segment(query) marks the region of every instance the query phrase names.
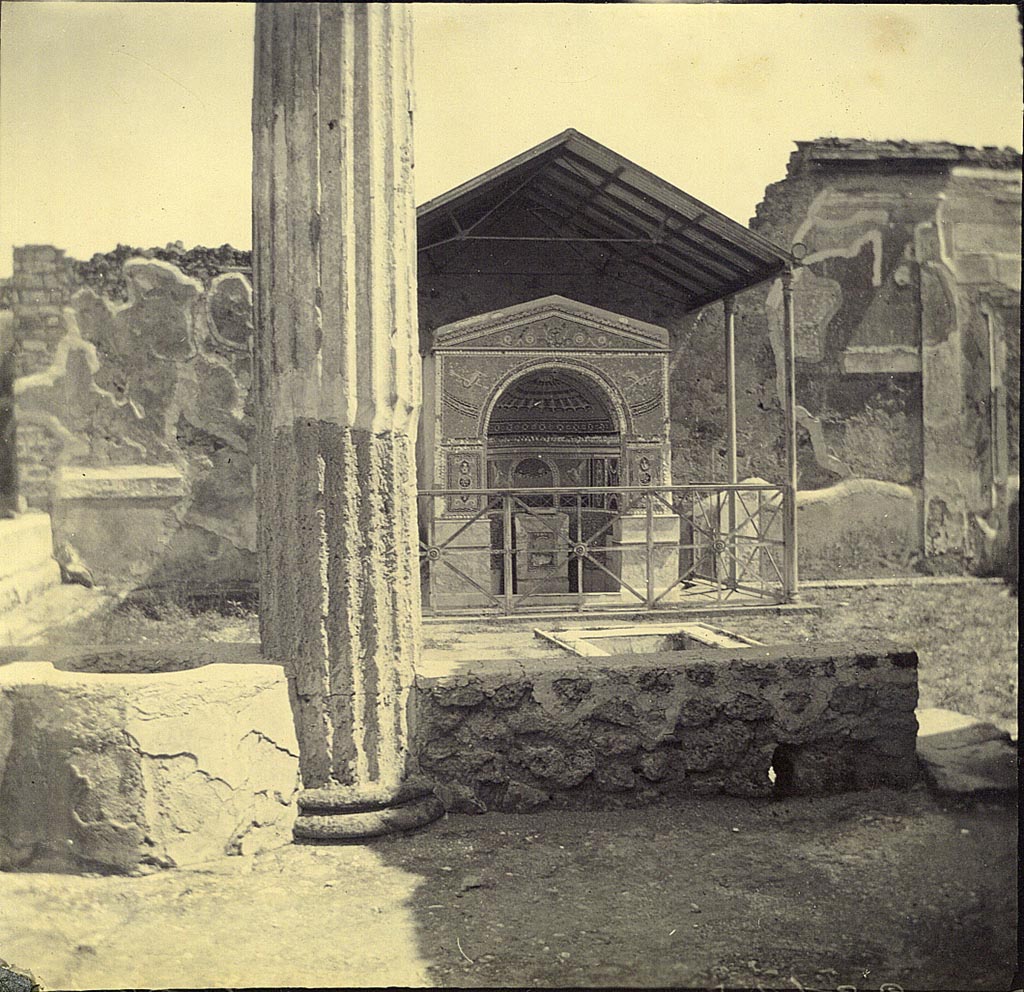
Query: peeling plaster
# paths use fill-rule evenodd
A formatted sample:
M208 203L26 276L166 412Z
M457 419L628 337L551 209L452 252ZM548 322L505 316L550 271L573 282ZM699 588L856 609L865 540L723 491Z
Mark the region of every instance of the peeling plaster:
M889 211L882 210L858 210L846 218L826 218L821 215L827 208L844 202L842 198L836 196L834 190L826 188L817 195L809 206L806 216L793 238L793 243L804 242L812 231L839 232L851 227L862 227L866 224L886 225L890 219ZM832 257L855 258L866 243L873 246L873 284L876 288L882 285L882 256L883 238L882 231L876 227L863 234L851 243L812 251L803 261L804 266Z
M18 410L18 422L22 424L34 424L44 429L61 443L61 451L57 461L66 460L88 456L89 446L87 442L67 429L59 418L52 414L29 408Z
M187 478L187 492L164 510L132 503L133 536L127 561L117 565L109 549L113 525L108 519L132 493L114 494L109 509L101 500L79 508L67 525L88 534L75 544L100 583L113 587L142 582L161 570L160 582L235 585L254 579L255 526L250 467L228 457L223 448L248 459L247 405L252 384L246 308L251 306L251 286L241 273L223 273L211 286L226 286L223 310L230 325L219 335L202 283L166 260L135 257L123 263L128 300L111 302L88 286L76 289L62 312L58 341L41 341L50 351L49 367L16 381L18 421L39 427L41 436L26 434L25 450L32 453L34 500L47 500L47 477L56 466L71 463L100 468L128 463L174 462ZM181 439L177 435L182 424L189 425Z
M816 262L832 257L853 258L857 257L864 245L869 244L873 247L872 258L872 283L875 288L882 286L882 233L878 230L872 230L864 234L851 243L841 248L824 249L807 255L801 264L808 266Z
M101 368L95 345L82 337L75 310L71 307L63 307L62 312L66 332L59 342L52 362L48 370L15 379L14 386L15 397L39 389L54 388L58 381L67 377L68 359L73 351L83 352L90 375L94 376ZM120 401L110 392L90 380L89 387L90 392L106 400L115 408L129 407L137 419L143 419L144 413L127 397Z
M809 412L805 407L797 405L796 410L797 423L808 431L815 460L820 468L844 478L851 475L850 469L828 449L821 420ZM780 406L784 411L786 402L785 383L785 354L782 328L769 321L769 331L768 335L775 361L776 373L776 391ZM782 305L782 295L781 280L775 280L769 291L766 307L780 309Z

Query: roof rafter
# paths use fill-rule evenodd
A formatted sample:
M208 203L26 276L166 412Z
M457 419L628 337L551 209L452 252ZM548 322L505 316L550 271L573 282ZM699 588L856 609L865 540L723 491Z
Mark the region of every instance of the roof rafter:
M708 278L719 280L723 278L733 279L736 275L735 270L725 269L725 274L708 267L703 260L672 251L664 242L655 242L652 237L652 246L657 247L659 259L669 268L679 272L685 272L692 277L701 278L706 281L699 284L702 293L706 291ZM596 227L606 230L620 231L629 228L627 222L617 215L604 210L596 204L592 204L584 213L590 223ZM531 188L526 194L531 197L537 193L537 188ZM662 258L662 253L670 255L670 259ZM545 181L551 181L549 177L545 177Z
M469 257L480 260L489 269L501 268L502 250L485 246L506 244L508 254L516 243L561 246L598 270L614 261L617 281L624 282L630 268L670 290L673 298L690 310L763 282L795 263L791 254L629 160L576 131L567 130L419 207L418 212L419 252L443 266L455 264L460 250L447 251L447 246L472 241L481 242ZM505 221L511 211L527 211L545 230L516 227ZM518 269L535 269L528 259L517 265L514 253L507 258ZM431 258L430 249L441 249L440 258Z
M690 218L672 209L671 214L683 222L678 229L672 229L672 233L680 240L704 251L715 251L738 267L743 268L763 264L764 260L736 244L719 237L706 227L698 223L696 218ZM620 180L607 188L607 197L619 207L628 210L649 221L657 222L657 212L646 208L654 205L648 196ZM577 174L582 178L588 178L585 172Z
M702 291L705 286L701 283L692 281L675 269L671 269L667 272L653 264L661 261L649 253L641 258L626 256L621 250L615 250L610 247L609 254L617 257L631 265L642 268L671 285L677 290L684 289L687 303L693 296L695 291ZM540 206L548 210L562 221L566 219L557 208L557 201L553 201L532 189L528 195Z

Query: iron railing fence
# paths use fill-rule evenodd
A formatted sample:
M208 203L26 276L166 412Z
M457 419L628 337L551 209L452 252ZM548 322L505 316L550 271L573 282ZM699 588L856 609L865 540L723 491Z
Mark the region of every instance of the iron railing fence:
M436 615L482 612L510 615L536 609L652 610L685 606L742 606L789 601L795 589L787 546L792 493L787 486L708 483L676 486L432 490L419 492L420 557L424 612Z

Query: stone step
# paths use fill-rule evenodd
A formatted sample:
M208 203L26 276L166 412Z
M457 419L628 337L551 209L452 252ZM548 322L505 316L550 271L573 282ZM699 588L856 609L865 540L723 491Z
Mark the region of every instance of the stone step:
M49 514L42 512L29 512L12 519L0 519L0 579L7 578L22 571L50 560L53 552L51 522Z
M27 604L50 589L61 584L61 573L57 562L51 558L47 561L21 570L14 574L0 579L0 615Z
M53 557L51 522L49 514L41 512L29 512L12 519L0 520L0 614L20 607L61 582L60 569Z
M1018 785L1018 749L1007 732L987 722L949 710L937 708L925 708L917 711L919 727L917 742L917 752L930 785L939 793L957 795L1013 793Z

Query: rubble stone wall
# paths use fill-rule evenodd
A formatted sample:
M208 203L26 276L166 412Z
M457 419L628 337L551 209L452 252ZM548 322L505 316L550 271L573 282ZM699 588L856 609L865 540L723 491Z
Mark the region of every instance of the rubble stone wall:
M417 678L415 737L421 771L438 782L438 793L450 808L467 811L578 807L636 806L670 796L722 793L757 796L773 792L768 768L774 768L776 788L796 795L881 786L906 787L916 779L917 658L914 652L876 643L854 650L835 645L692 651L586 660L575 665L528 661L502 666L484 661L452 675Z
M81 264L48 245L15 248L14 275L5 288L17 375L14 386L20 492L30 505L49 510L57 494L53 487L79 478L73 509L54 513L55 546L70 545L92 571L96 583L112 587L167 586L236 588L251 585L255 572L255 529L251 456L251 287L245 273L220 270L248 257L229 248L137 252L124 248ZM154 514L137 482L154 473L177 472L182 489ZM141 511L140 524L118 537L128 505ZM84 481L105 475L94 491L83 491Z
M917 657L880 642L852 650L833 645L688 651L591 659L480 661L451 673L417 677L411 710L417 781L432 788L451 811L635 807L669 797L723 793L759 796L772 792L768 769L775 769L775 789L801 795L878 786L907 787L916 780ZM168 867L194 864L229 853L248 853L289 842L298 785L298 749L284 668L264 662L257 644L201 643L8 648L0 651L0 870L99 871L132 872L145 865Z

